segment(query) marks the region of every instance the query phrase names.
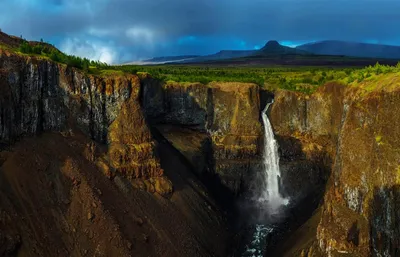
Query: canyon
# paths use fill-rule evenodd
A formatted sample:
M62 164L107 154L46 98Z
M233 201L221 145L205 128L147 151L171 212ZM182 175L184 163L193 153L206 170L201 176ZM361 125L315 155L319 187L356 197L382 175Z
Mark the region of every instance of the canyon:
M282 197L291 199L281 221L289 228L267 240L274 246L267 249L265 256L399 256L398 205L400 174L400 124L399 115L400 88L398 74L382 74L377 82L363 82L358 87L331 83L321 86L312 95L280 89L270 91L252 83L214 82L207 84L166 82L155 79L148 74L123 74L91 75L77 69L42 58L21 55L0 48L0 256L241 256L238 246L244 237L240 230L253 217L252 197L260 193L260 177L264 171L264 132L262 114L265 107L274 100L267 112L279 149Z

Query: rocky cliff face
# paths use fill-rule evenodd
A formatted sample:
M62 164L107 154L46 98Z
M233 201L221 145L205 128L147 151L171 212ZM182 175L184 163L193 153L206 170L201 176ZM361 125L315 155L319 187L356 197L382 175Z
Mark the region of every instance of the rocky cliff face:
M344 87L339 85L329 84L320 88L317 92L310 96L295 92L287 91L278 91L275 95L275 101L271 109L270 118L280 146L282 182L285 192L292 200L292 202L302 201L304 197L313 196L311 200L318 204L325 190L325 186L329 176L332 164L336 154L336 143L338 136L343 107L342 100L343 102Z
M124 75L103 77L90 75L47 60L13 54L5 50L0 50L0 140L2 148L0 161L0 255L51 256L55 254L61 256L226 256L227 247L227 226L221 211L207 192L206 188L191 174L190 170L165 143L156 143L143 113L140 99L142 91L140 78L133 75Z
M169 141L188 158L199 175L216 175L218 180L232 193L236 195L250 187L255 172L260 171L262 148L262 126L260 120L260 100L259 87L254 84L232 83L211 83L207 85L196 83L164 83L153 80L146 76L143 80L143 105L149 120L154 126L158 126L160 130ZM174 125L173 129L160 126L165 124ZM199 162L195 160L206 160L206 166ZM182 138L187 138L183 142Z
M325 207L318 233L321 248L329 253L337 251L348 252L358 256L396 256L400 254L398 241L399 233L397 224L400 217L397 209L399 190L398 185L400 152L398 151L400 143L400 135L397 104L400 96L400 91L396 89L385 88L379 91L365 92L349 90L345 102L345 110L340 129L341 133L338 139L338 152L333 168L332 184L325 197Z
M382 78L376 87L367 82L355 88L331 84L321 88L314 94L310 96L280 90L276 95L276 101L271 112L271 119L277 134L281 137L281 142L298 141L300 150L308 160L320 159L332 171L324 198L322 215L318 228L317 239L322 256L340 256L345 253L354 256L397 256L399 247L397 239L399 214L397 209L399 192L398 185L400 136L397 103L400 95L395 78L386 79ZM301 185L312 188L305 179ZM297 183L290 183L291 187Z
M78 128L97 142L108 144L109 148L108 154L104 159L111 169L125 175L130 178L148 177L157 177L162 176L162 171L154 154L154 142L144 120L139 102L140 80L135 76L129 76L109 78L103 78L85 75L75 70L44 60L38 60L34 58L24 58L4 52L0 52L0 59L2 91L1 98L0 139L3 144L9 144L23 136L36 135L46 131L60 131ZM134 123L135 127L130 125Z

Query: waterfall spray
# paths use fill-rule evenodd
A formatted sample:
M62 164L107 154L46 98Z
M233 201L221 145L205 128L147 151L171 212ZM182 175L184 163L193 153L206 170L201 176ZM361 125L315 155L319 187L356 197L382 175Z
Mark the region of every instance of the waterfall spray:
M279 212L280 206L288 204L289 200L283 197L282 196L279 191L279 184L281 173L280 175L279 163L278 146L273 133L272 127L269 120L267 115L267 111L269 107L273 102L267 104L265 108L262 112L262 117L264 128L264 152L263 156L265 187L262 192L260 198L257 200L262 203L266 203L271 214L275 214Z

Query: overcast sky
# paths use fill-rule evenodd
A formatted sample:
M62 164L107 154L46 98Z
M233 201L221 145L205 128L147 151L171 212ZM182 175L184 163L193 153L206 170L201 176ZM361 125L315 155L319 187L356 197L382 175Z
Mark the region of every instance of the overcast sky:
M4 32L33 40L43 39L55 45L65 52L111 63L117 63L138 60L156 56L191 54L210 54L223 49L255 49L263 46L265 42L272 39L277 40L286 45L295 45L311 41L331 39L400 45L400 0L197 0L25 0L0 0L0 27Z

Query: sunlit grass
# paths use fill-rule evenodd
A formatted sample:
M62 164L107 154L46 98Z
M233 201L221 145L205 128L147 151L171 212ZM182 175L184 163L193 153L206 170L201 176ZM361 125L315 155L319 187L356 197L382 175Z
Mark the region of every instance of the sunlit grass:
M124 65L112 66L99 62L89 61L88 59L67 55L45 45L37 45L33 47L26 43L17 48L11 48L5 45L0 44L0 49L9 50L20 55L49 59L83 70L85 73L102 76L120 76L124 74L136 74L142 77L149 73L153 78L168 82L186 82L207 84L211 82L237 82L254 83L271 90L282 89L297 91L309 94L313 92L320 86L330 82L335 82L346 85L363 88L367 92L384 88L394 88L399 86L397 82L400 80L400 63L396 66L389 66L377 64L363 68L352 68L312 67L308 66L302 67L273 66L267 67L227 67L180 65L162 65L152 66ZM328 58L337 58L333 56Z
M389 66L377 64L363 68L339 68L317 67L276 67L274 66L266 68L242 67L217 67L195 66L182 66L184 65L170 66L161 65L157 66L136 66L132 65L122 66L112 66L111 68L134 74L149 74L153 77L164 81L175 82L197 82L205 84L209 83L213 81L220 82L246 82L255 83L271 90L279 88L307 93L312 93L320 86L330 82L335 82L346 85L355 86L363 86L366 82L369 86L364 86L366 90L371 90L375 89L374 82L382 84L382 77L388 78L400 73L400 65L394 66Z
M109 69L100 69L91 66L89 69L88 73L91 74L101 76L121 76L125 74L125 72L124 71Z

